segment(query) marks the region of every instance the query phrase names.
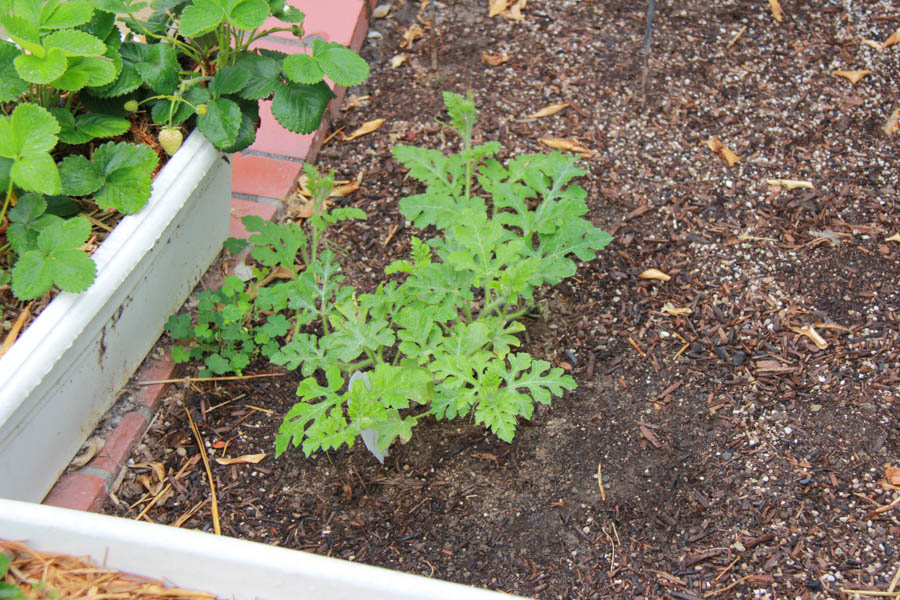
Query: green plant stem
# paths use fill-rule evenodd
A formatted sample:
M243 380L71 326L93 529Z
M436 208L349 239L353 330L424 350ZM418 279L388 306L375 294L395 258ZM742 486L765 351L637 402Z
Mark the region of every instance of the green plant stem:
M361 370L371 365L375 364L373 360L368 359L361 361L357 362L349 363L338 361L335 362L341 370L345 372L356 371Z
M379 361L381 348L379 348L379 355L377 358L375 353L370 349L366 348L364 351L369 360L373 364L377 362L382 362L384 361Z
M529 306L524 306L516 311L512 313L507 314L504 309L503 317L507 323L514 321L526 314L531 307Z
M152 38L158 40L165 40L173 46L175 46L192 60L198 64L202 64L204 59L195 51L193 47L179 40L175 37L156 34L147 29L142 22L130 16L122 20L129 26L133 26L141 30L142 34L146 37Z
M2 221L5 216L7 212L12 199L14 196L14 188L12 180L12 177L10 177L10 181L4 200L2 207L0 210L0 221Z
M321 234L321 228L313 226L313 232L312 243L310 249L310 262L315 263L317 259L318 251L318 245Z
M466 315L466 322L470 324L473 320L473 316L471 308L471 303L467 301L464 301L463 304Z
M267 30L256 32L252 32L245 42L243 48L240 50L246 50L252 43L273 33L282 32L292 32L294 28L288 27L279 27L277 28L272 28Z
M498 298L488 303L486 299L483 309L478 313L477 318L479 319L482 317L490 316L492 314L496 314L502 308L507 304Z
M323 310L322 314L321 319L323 331L323 335L328 335L329 333L329 329L327 321L327 315L326 315Z
M469 158L466 162L466 197L467 205L471 197L471 193L473 174L473 159ZM464 147L466 152L471 151L471 127L465 132L464 141Z

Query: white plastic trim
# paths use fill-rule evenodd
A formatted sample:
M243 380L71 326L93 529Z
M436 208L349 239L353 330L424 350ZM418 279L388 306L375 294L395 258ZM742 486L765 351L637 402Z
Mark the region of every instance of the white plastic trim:
M80 556L89 555L99 564L124 571L165 580L181 587L214 593L222 598L245 600L512 600L517 597L303 552L194 531L59 508L0 499L0 538L25 542L35 550L67 553Z
M139 213L125 217L94 254L99 270L94 284L82 294L61 293L53 300L0 361L0 497L40 501L157 340L167 317L178 308L219 251L228 231L231 188L231 160L221 154L195 130L155 178L150 200Z

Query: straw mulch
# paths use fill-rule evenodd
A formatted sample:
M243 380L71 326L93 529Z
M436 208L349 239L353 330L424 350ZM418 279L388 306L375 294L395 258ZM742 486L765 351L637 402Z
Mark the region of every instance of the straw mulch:
M103 600L126 599L133 600L216 600L215 594L199 592L168 586L161 581L96 566L86 557L75 557L64 554L37 552L18 542L0 540L0 551L7 551L11 557L11 566L3 580L8 583L19 585L28 599Z

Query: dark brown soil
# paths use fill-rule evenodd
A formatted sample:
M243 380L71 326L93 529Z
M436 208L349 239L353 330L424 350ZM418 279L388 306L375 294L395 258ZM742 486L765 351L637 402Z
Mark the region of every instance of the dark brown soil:
M193 384L173 390L106 512L134 518L167 483L171 486L145 516L169 524L199 507L183 526L210 530L209 488L183 408L188 406L215 457L267 453L260 464L212 465L225 534L537 598L851 598L850 589L896 591L900 561L900 488L886 481L886 465L900 463L900 294L898 290L900 214L899 135L882 129L900 102L900 45L878 50L862 40L883 41L900 26L900 7L891 2L783 1L784 23L776 23L766 1L658 2L646 99L641 84L645 3L620 0L530 0L522 22L487 15L487 2L440 2L423 38L402 49L403 33L416 22L419 2L395 0L389 17L376 21L363 53L374 69L368 82L350 93L369 98L343 114L345 133L374 118L388 119L380 130L350 142L330 141L319 162L348 180L363 172L363 187L343 201L366 210L369 221L346 223L329 234L354 285L366 291L379 282L385 264L408 253L410 231L397 211L397 200L416 189L389 153L396 142L453 150L459 142L434 123L442 114L441 91L473 92L480 111L479 139L501 141L506 155L543 150L543 137L572 138L595 152L584 160L592 222L614 234L616 241L571 279L540 294L544 317L528 321L522 349L570 369L580 386L521 426L512 444L501 442L467 421L423 423L409 444L393 448L383 467L361 446L306 458L297 450L273 460L273 436L292 402L299 374L237 382ZM732 167L704 143L716 136L741 159ZM785 190L766 179L810 180L814 189ZM529 119L525 116L560 101L572 106L550 117ZM872 72L855 85L832 72L864 69ZM823 336L824 349L797 331L809 325ZM649 267L668 273L669 282L637 277ZM510 58L496 68L482 62L482 53ZM667 304L691 313L674 317L663 310ZM389 61L402 52L409 58L395 69Z

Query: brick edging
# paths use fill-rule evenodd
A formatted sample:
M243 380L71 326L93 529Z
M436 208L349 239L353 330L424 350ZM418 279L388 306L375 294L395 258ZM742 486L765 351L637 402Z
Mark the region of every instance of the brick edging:
M146 431L153 416L158 409L169 388L169 384L159 383L139 387L133 397L137 410L127 413L106 440L103 449L85 466L62 475L44 500L43 504L96 512L102 508L122 471L125 467L132 451ZM176 376L176 365L166 353L162 358L150 359L143 364L134 377L137 382L167 380Z
M162 358L149 358L138 370L132 380L138 384L132 396L136 409L126 414L107 438L104 446L86 466L63 474L45 498L43 504L94 512L100 511L122 475L132 452L145 433L170 388L168 382L141 386L139 382L175 379L177 367L167 352ZM231 236L247 235L239 221L240 216L251 212L273 220L277 214L277 203L290 193L305 161L314 162L328 131L328 118L336 116L346 90L339 87L334 90L337 96L329 107L317 132L303 139L275 126L264 116L257 141L246 153L234 156L235 171L233 189L238 195L233 201ZM368 14L375 0L362 0L350 39L344 42L356 51L360 49L368 28ZM278 180L280 185L259 190L256 181ZM266 44L283 44L284 40L265 38ZM265 204L249 201L253 196L269 203Z

